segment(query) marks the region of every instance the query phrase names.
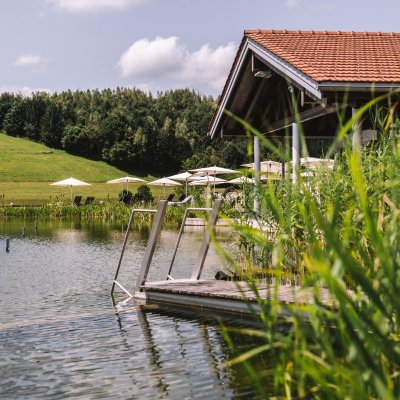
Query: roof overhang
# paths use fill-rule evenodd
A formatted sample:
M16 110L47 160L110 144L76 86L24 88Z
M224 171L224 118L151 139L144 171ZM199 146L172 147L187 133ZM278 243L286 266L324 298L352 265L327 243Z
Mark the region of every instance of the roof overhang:
M235 84L242 69L250 51L256 56L273 71L284 78L289 82L305 92L305 94L311 97L322 104L324 101L321 90L319 88L318 83L302 72L290 64L258 44L254 41L248 38L244 38L238 53L237 58L232 70L216 111L208 133L213 139L216 134L217 129L222 116L227 106L227 103L232 94Z
M322 100L322 94L318 87L318 83L289 63L283 60L274 54L250 39L247 39L248 43L247 50L251 50L255 54L260 57L260 59L278 74L282 76L298 87L305 90L307 95L309 95L317 100Z
M398 90L400 86L400 82L341 82L323 81L325 82L320 82L318 86L321 92L329 91L330 92L344 92L348 91L355 92L365 92L372 93L374 92L387 93L394 90Z
M302 122L332 113L335 110L327 104L335 105L337 93L353 93L353 101L359 100L361 103L366 102L371 94L386 93L399 89L400 82L348 82L324 81L318 82L291 64L248 37L244 37L242 41L218 105L211 122L208 134L213 138L217 135L217 132L223 132L221 122L224 118L224 110L231 106L234 97L237 93L238 83L247 64L250 56L256 58L261 61L264 65L286 81L288 85L293 85L314 102L317 107L315 110L305 111ZM270 126L269 132L277 131L288 124L292 119L288 119L283 125L280 121Z

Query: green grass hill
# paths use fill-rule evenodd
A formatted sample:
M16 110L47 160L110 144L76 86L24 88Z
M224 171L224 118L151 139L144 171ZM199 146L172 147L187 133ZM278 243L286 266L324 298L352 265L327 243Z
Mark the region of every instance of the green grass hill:
M21 204L28 201L46 203L55 199L68 199L70 195L70 189L65 187L51 186L49 183L71 177L91 183L91 186L80 186L73 189L74 195L95 196L96 200L118 200L118 194L126 185L105 184L106 181L132 174L109 165L103 162L90 160L80 157L71 155L63 151L50 148L44 145L26 139L13 137L0 133L0 205L6 205L10 203ZM153 195L157 198L162 195L161 188L152 188ZM139 184L130 184L129 188L134 194ZM143 179L152 178L148 176Z
M102 182L127 175L127 172L118 169L103 162L90 160L80 157L71 155L63 151L50 148L44 145L26 139L13 137L0 133L0 182L47 182L61 180L72 176L78 179L91 182Z

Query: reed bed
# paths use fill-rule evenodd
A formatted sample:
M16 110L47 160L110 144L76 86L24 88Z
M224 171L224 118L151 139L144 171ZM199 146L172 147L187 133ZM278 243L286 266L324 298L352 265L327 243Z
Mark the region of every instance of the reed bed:
M244 332L259 338L263 344L231 360L231 364L242 363L257 385L261 398L340 399L398 399L400 395L400 180L400 121L390 121L388 116L382 127L379 140L359 150L347 146L342 152L335 155L335 169L331 171L320 170L311 180L304 180L300 175L295 185L288 179L277 185L272 183L259 191L263 206L261 219L272 229L268 231L239 224L234 226L241 248L240 257L236 258L220 249L235 271L245 276L254 289L262 310L261 315L262 329L248 329ZM258 296L255 283L261 276L268 282L274 281L313 289L313 304L284 305L277 301L276 292L272 291L268 299ZM273 367L261 374L255 373L254 365L261 357L271 359ZM334 306L326 306L320 302L320 287L329 288ZM354 121L347 121L338 133L338 140L345 138ZM234 348L233 331L225 330L226 340ZM257 132L252 130L267 145L273 145ZM368 106L360 112L370 112Z
M0 219L15 218L27 218L36 219L47 218L94 219L123 222L124 223L128 222L132 207L128 207L122 204L111 202L104 202L103 204L85 205L79 207L75 206L68 206L60 204L49 204L38 206L19 206L21 207L0 206ZM185 209L185 207L168 207L165 219L166 224L178 225L182 222ZM135 217L136 221L151 221L154 215L149 213L137 213ZM206 214L202 212L191 212L188 217L206 217ZM157 204L151 204L147 205L138 205L138 208L142 208L157 209Z

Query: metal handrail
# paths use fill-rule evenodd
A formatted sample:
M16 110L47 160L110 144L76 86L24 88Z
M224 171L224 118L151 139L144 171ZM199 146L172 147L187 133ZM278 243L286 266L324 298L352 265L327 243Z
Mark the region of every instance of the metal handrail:
M175 247L171 262L166 276L166 280L170 280L168 279L174 280L170 274L172 269L173 265L176 255L181 238L184 228L187 216L189 211L210 211L213 209L211 208L204 208L188 207L190 208L186 208L184 215L178 235L177 241Z
M139 295L145 284L157 242L160 235L162 223L165 215L168 203L165 199L159 202L157 210L143 209L133 209L131 212L120 257L111 290L111 297L115 306L114 295L115 284L129 296L127 300ZM135 291L133 295L117 281L118 277L129 236L135 213L139 212L156 213L147 245L143 257L136 284L134 288ZM221 199L215 200L213 208L197 208L191 207L186 209L179 233L172 260L169 269L166 280L173 279L170 275L184 227L187 216L189 211L211 211L208 223L209 226L215 226L218 218L218 213L221 203ZM191 279L199 279L210 244L210 233L207 229L202 242L194 269L192 273Z
M132 209L131 212L129 220L121 253L117 268L113 282L111 290L111 296L113 296L114 290L116 285L122 289L129 297L133 297L133 295L120 284L117 280L119 273L126 246L130 232L131 227L134 219L134 215L139 212L152 213L156 213L157 211L158 210L150 209Z
M167 275L165 280L175 280L171 275L172 268L184 228L187 216L189 211L212 211L208 222L211 227L216 224L218 217L218 213L221 203L221 199L215 200L213 208L199 208L191 207L186 209L184 215L182 223L179 232L173 255ZM201 272L207 253L210 241L210 236L207 230L198 255L198 258L196 263L195 270L193 271L191 279L199 279Z

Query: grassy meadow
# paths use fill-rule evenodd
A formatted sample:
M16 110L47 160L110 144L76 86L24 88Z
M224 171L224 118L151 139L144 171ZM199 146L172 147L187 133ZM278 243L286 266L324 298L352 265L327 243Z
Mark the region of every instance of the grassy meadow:
M43 203L68 200L70 196L70 188L66 187L50 186L50 183L71 177L91 183L91 186L73 187L73 195L93 196L98 200L118 200L118 194L122 189L122 185L114 184L105 184L106 181L128 175L127 172L99 161L90 160L69 154L63 151L50 148L44 145L21 138L16 138L0 133L0 205L22 202ZM158 187L152 187L151 192L156 199L163 195L163 189ZM129 190L135 193L138 184L129 184ZM150 176L140 177L144 179L150 179Z

